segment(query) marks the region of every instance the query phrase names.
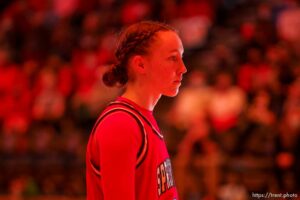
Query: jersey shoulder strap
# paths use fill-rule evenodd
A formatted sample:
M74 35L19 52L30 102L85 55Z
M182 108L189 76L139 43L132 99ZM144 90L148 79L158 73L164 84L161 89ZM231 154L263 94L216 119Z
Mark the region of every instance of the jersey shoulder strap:
M128 114L133 117L137 123L140 129L140 132L142 136L142 140L141 145L137 153L137 157L136 168L138 168L142 163L146 156L148 149L148 137L145 129L144 122L142 118L136 111L131 108L126 107L121 104L117 104L114 102L110 104L109 104L107 109L100 116L97 120L92 130L91 135L91 139L93 139L93 137L97 128L101 122L106 117L111 114L119 111L124 112ZM94 172L99 176L101 176L100 167L95 164L91 158L90 159L90 163Z
M156 129L152 123L139 111L132 105L128 103L123 101L117 101L119 100L115 101L109 104L110 105L118 105L124 107L125 107L134 111L147 123L145 124L148 124L156 135L161 139L165 138L164 137L160 132L160 131Z

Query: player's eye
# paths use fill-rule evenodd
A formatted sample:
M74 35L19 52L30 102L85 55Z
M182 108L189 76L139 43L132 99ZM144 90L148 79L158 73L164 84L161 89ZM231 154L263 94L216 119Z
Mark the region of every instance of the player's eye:
M169 59L170 60L175 62L178 61L178 57L176 56L170 56Z

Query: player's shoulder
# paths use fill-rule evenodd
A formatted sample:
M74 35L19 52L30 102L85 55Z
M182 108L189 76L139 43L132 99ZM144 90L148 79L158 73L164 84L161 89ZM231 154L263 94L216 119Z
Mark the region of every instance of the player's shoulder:
M102 127L106 127L115 129L119 129L126 128L124 129L140 127L139 126L139 124L142 123L141 117L133 110L124 108L120 106L109 106L103 111L98 119L99 126Z
M136 123L136 120L134 116L137 114L132 111L126 111L119 109L116 110L110 111L108 113L104 113L105 116L102 116L102 120L104 124L104 122L109 122L109 121L113 122L124 123L124 124L131 123Z
M96 137L100 140L105 141L111 138L111 140L116 141L114 140L119 140L122 138L123 142L133 139L139 141L141 137L141 131L143 126L139 120L135 119L131 113L125 111L120 109L114 110L111 113L109 109L108 108L107 112L103 112L100 117L101 120L98 119L97 124L96 122L94 133Z

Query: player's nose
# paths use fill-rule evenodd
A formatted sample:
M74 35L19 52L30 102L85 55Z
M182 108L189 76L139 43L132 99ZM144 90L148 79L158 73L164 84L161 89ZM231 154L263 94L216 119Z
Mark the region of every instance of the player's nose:
M179 72L182 74L186 73L187 71L187 69L182 59L181 60L179 68Z

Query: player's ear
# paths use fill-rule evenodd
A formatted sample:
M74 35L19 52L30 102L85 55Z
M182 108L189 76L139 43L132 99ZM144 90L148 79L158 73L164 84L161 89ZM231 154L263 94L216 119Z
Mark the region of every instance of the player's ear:
M139 73L144 74L145 72L145 59L140 55L134 55L131 59L131 63L133 67L134 70Z

